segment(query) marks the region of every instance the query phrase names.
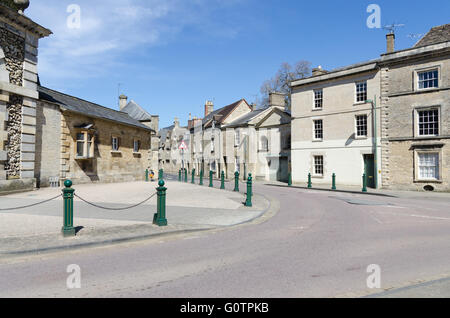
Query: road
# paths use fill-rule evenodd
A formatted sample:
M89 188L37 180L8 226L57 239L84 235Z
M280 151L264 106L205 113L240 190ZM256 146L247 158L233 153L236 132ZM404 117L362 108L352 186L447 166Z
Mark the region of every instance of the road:
M333 192L313 191L256 184L255 192L277 199L280 206L278 213L261 223L243 225L225 230L188 234L109 246L4 260L0 261L0 297L198 297L203 298L280 297L361 297L369 295L380 297L412 297L417 296L450 297L450 199L405 199ZM66 282L69 275L66 271L69 264L77 264L81 270L81 289L67 289ZM380 267L381 289L367 288L368 267L371 263Z

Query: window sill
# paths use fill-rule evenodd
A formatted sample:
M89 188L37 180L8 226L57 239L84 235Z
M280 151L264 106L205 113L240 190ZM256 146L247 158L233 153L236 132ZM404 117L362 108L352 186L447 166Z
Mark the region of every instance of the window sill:
M140 152L133 152L133 155L136 156L140 156L143 154Z
M318 143L323 142L323 139L313 139L312 142L317 142Z
M85 160L91 160L95 158L93 157L77 157L79 156L75 157L75 160L80 160L78 161Z
M431 183L436 184L441 184L444 182L441 180L414 180L414 183L429 184Z
M313 108L312 111L314 112L323 111L323 107L321 108Z
M314 179L324 179L324 176L322 175L312 175L311 177Z
M119 150L115 151L117 150L111 150L111 154L122 154L122 151L117 151Z
M354 106L357 106L369 104L365 101L361 102L356 102L352 105Z
M367 140L368 138L368 136L359 136L355 137L355 140Z

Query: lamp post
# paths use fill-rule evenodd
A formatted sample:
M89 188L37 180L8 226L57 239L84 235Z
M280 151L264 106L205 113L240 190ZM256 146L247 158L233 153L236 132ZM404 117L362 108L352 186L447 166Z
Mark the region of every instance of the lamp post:
M371 103L372 107L373 125L373 134L374 154L374 177L375 189L378 189L378 156L377 127L377 121L376 100L376 95L375 95L373 100L368 100L365 102L370 103Z

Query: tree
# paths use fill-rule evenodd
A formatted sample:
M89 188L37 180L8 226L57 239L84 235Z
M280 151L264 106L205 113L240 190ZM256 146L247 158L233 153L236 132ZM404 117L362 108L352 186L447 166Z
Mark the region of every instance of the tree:
M290 82L307 77L311 75L311 63L307 61L301 60L292 66L288 63L282 63L275 76L271 79L265 81L262 85L260 91L261 95L261 101L258 103L260 108L269 107L269 94L272 92L278 92L282 93L286 95L286 104L290 110L290 103L291 91Z

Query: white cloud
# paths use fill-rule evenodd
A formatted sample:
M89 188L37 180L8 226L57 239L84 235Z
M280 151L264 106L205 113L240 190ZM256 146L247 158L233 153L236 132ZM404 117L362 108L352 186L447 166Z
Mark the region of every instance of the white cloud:
M148 46L160 45L176 39L177 35L187 26L194 26L200 31L215 37L231 38L237 35L238 29L223 24L219 21L210 21L209 17L212 11L221 9L224 5L224 0L71 0L48 0L44 1L31 1L31 6L25 13L36 22L52 30L54 34L41 41L39 52L39 71L42 78L51 83L64 79L86 78L103 76L112 70L120 63L121 57L137 48L144 51ZM81 9L81 24L79 29L70 29L67 24L67 19L71 13L67 13L67 7L72 4L77 4ZM240 2L236 0L232 0L233 5Z

